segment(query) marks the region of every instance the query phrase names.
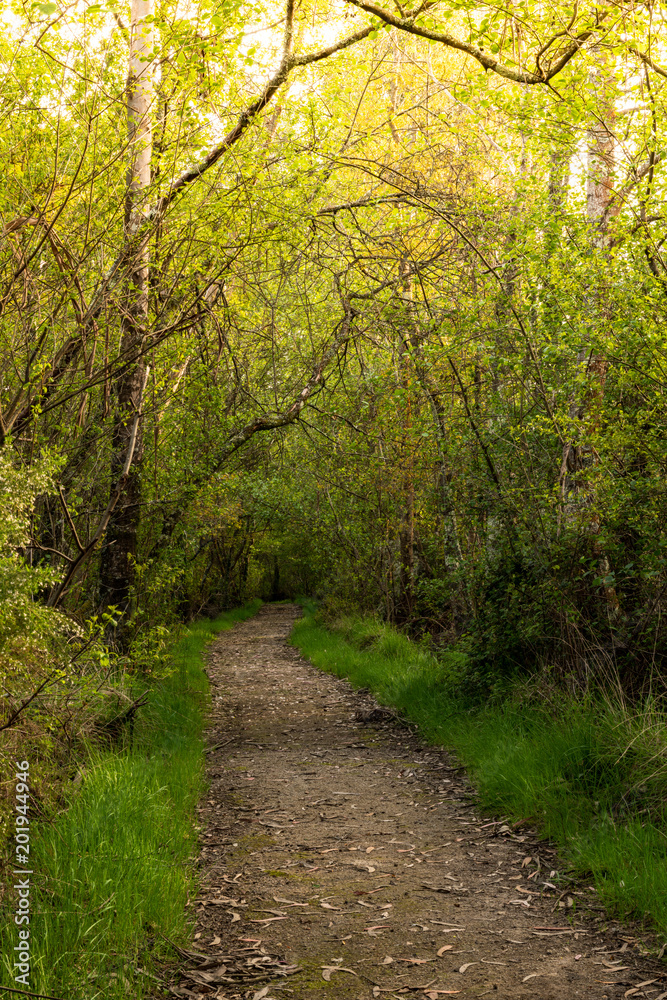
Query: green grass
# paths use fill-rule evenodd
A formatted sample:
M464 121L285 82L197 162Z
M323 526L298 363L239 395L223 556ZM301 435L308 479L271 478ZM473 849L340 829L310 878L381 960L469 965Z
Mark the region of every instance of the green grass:
M202 734L208 700L208 682L202 667L202 651L217 633L254 614L262 602L256 601L213 620L194 623L173 648L168 676L151 688L148 703L139 714L130 748L120 751L91 749L82 763L83 779L78 788L67 789L61 814L33 825L31 843L33 916L30 925L32 963L29 990L72 1000L141 998L154 983L146 973L170 953L164 937L183 943L189 938L187 899L197 892L195 806L205 788ZM16 986L9 964L17 936L13 922L3 921L1 985ZM4 914L12 913L15 905L5 899Z
M591 880L609 911L622 918L641 919L662 934L667 934L667 743L666 716L649 704L634 715L610 697L577 701L562 696L546 705L525 697L473 709L456 692L466 662L460 653L445 653L438 658L391 627L370 618L350 617L327 629L315 618L312 605L306 605L306 615L296 624L291 641L321 669L349 679L357 687L369 687L381 703L392 706L417 725L426 741L451 748L465 765L486 811L515 820L526 819L557 843L572 872Z

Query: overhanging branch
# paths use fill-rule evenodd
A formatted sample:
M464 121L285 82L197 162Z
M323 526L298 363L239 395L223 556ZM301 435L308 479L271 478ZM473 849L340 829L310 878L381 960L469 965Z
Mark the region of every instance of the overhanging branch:
M552 65L543 70L538 58L535 72L519 70L502 63L479 48L444 32L437 31L415 24L415 18L421 11L399 17L365 0L346 0L352 5L378 18L385 23L401 30L445 45L471 56L486 69L512 81L530 85L546 83L560 72L594 33L593 27L581 33L574 38ZM597 16L597 27L604 16L604 13Z

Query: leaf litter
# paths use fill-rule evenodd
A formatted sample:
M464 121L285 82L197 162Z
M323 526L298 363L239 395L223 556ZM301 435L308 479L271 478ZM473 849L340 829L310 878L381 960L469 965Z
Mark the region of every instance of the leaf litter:
M227 885L243 899L210 888L211 899L193 902L198 932L213 942L210 954L181 949L180 984L171 992L189 997L212 992L221 1000L284 1000L286 978L292 1000L306 1000L319 994L299 976L321 955L318 977L333 985L340 1000L363 1000L367 996L420 994L431 1000L463 992L445 981L415 982L420 966L433 962L443 968L450 954L483 950L488 956L458 966L459 976L471 969L484 994L501 989L506 1000L525 995L525 984L542 977L540 1000L557 1000L580 989L585 995L595 988L590 958L596 945L606 956L619 951L617 931L602 936L596 915L589 916L581 899L571 905L579 887L572 883L559 899L552 882L537 882L539 871L553 879L559 867L554 851L524 828L520 837L508 821L478 819L460 766L449 767L444 750L422 747L392 712L364 720L364 761L353 756L359 740L355 711L375 712L371 696L354 693L345 682L315 671L284 642L299 611L292 606L265 605L258 615L215 641L208 673L225 694L214 706L209 739L210 792L201 812L205 824L210 806L213 836L202 842L204 882ZM617 963L603 964L610 974L634 971L635 985L625 984L628 998L665 981L638 955L638 938ZM374 954L380 935L416 946L412 956ZM445 846L450 850L438 859L434 881L419 879L420 865ZM314 800L303 763L317 766L324 799ZM377 984L360 971L370 961L382 976L404 967L407 972ZM234 936L252 924L261 926L267 941ZM344 797L334 817L309 807L334 801ZM384 924L364 925L362 908L376 909ZM250 834L246 811L262 817L261 828ZM438 946L428 936L457 935L457 943ZM447 772L446 800L437 792L443 769ZM580 954L570 954L566 946L581 935ZM499 935L498 951L487 947L489 933ZM565 925L543 924L556 911ZM272 637L259 645L252 637L268 631ZM252 784L242 781L246 767L256 779ZM379 906L366 900L382 892ZM667 1000L664 990L651 1000Z

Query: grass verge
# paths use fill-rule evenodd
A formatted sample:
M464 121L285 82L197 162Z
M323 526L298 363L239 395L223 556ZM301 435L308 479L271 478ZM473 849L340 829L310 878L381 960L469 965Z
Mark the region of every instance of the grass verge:
M417 725L425 740L451 748L467 769L485 810L516 820L529 820L544 835L557 843L573 874L589 878L609 911L622 919L639 919L667 937L667 744L664 714L650 704L634 715L610 697L578 701L564 696L546 706L524 698L472 709L456 695L462 664L460 654L452 653L437 658L396 630L371 618L350 617L328 628L318 622L312 605L305 604L305 616L296 624L291 641L319 668L348 679L357 687L369 687L381 703L392 706Z
M197 850L195 806L204 789L204 749L202 736L208 699L208 682L201 663L205 646L216 634L255 614L262 601L254 601L242 608L222 614L216 620L195 622L173 648L169 673L150 689L148 704L139 714L130 745L123 750L89 748L81 765L82 781L63 792L63 807L59 814L33 823L31 839L32 891L30 927L31 972L29 985L18 988L71 1000L142 998L154 983L150 969L169 956L165 937L181 943L188 939L187 901L196 890L194 861ZM0 984L15 987L12 955L19 938L13 920L15 900L4 898Z

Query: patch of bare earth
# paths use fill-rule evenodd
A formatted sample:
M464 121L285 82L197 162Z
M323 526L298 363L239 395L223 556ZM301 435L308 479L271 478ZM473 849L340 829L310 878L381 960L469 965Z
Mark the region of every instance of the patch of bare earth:
M203 891L195 906L198 932L174 992L186 996L212 995L220 1000L337 997L358 1000L395 995L420 997L565 998L667 997L667 976L643 952L633 930L606 920L593 891L564 881L555 852L528 831L481 817L463 774L446 752L423 745L405 727L375 711L372 700L342 681L317 671L285 642L300 611L296 606L274 604L217 639L207 661L214 706L208 735L210 795L201 806Z

